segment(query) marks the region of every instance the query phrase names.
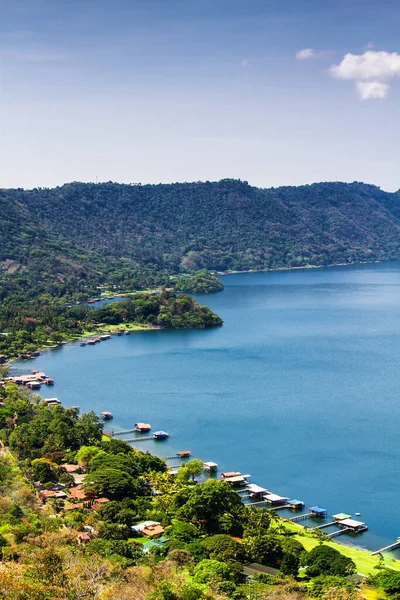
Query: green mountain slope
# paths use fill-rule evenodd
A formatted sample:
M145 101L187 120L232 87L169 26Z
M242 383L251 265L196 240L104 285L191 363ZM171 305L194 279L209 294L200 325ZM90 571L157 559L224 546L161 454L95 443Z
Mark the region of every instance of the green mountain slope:
M237 180L214 182L131 186L112 183L96 184L71 183L55 189L5 190L0 191L0 261L5 269L10 269L10 261L43 271L44 264L48 273L86 274L99 271L116 275L122 270L146 269L174 273L201 269L236 270L305 266L400 258L400 195L383 192L377 187L360 183L323 183L306 186L259 189Z

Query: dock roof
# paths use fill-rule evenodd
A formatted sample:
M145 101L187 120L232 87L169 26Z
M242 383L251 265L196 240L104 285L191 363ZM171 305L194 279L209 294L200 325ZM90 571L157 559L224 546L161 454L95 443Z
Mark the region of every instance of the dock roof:
M288 502L288 504L300 506L301 504L303 507L304 503L305 502L296 499L289 499Z
M230 477L226 477L225 480L228 483L236 483L243 482L243 484L246 480L245 476L239 475L238 476Z
M224 472L220 475L224 478L227 478L241 475L241 473L240 472L236 472L232 471L230 472Z
M218 464L214 462L210 461L208 462L204 462L203 465L207 467L218 467Z
M365 525L365 523L349 518L348 518L341 521L341 525L352 528L364 527Z
M286 501L289 499L287 497L283 497L273 493L271 493L269 494L264 495L264 499L271 502Z
M250 493L268 493L268 490L256 484L249 484L248 483L247 488Z
M341 521L345 519L350 519L351 517L352 516L345 513L339 513L334 515L333 514L333 518Z
M327 511L327 509L322 507L317 506L313 506L312 508L311 506L309 510L312 512L319 513L326 513Z

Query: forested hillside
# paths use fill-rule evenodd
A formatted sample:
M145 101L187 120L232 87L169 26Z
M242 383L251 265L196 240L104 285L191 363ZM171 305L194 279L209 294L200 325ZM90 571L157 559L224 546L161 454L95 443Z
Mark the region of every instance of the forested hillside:
M387 193L374 186L358 183L323 183L306 186L259 189L237 180L223 180L219 182L148 185L94 184L72 183L55 189L5 190L0 191L1 231L0 260L4 270L14 271L25 265L55 273L88 277L92 273L106 273L115 278L138 276L144 269L151 273L175 273L195 271L204 268L220 271L322 265L369 260L400 258L400 195Z

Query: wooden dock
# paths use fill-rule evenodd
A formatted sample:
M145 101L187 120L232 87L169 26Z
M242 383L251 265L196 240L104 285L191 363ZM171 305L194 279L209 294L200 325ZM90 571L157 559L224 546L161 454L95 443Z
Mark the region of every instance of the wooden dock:
M349 528L345 528L329 533L326 535L330 538L336 537L345 533L353 531Z
M337 525L337 523L336 521L332 521L332 522L327 523L314 527L317 529L322 529L330 526Z
M297 515L288 519L290 522L294 522L294 523L299 521L304 520L313 516L313 514L311 513L305 513L303 514Z
M133 443L145 441L154 440L156 439L152 436L140 436L142 437L138 437L126 439L122 440L128 443Z
M396 542L380 549L371 553L371 557L372 556L379 554L383 552L386 552L394 550L400 547L400 538L398 538Z
M111 435L112 437L122 435L133 433L137 432L136 431L135 427L134 429L126 430L115 431L111 431Z

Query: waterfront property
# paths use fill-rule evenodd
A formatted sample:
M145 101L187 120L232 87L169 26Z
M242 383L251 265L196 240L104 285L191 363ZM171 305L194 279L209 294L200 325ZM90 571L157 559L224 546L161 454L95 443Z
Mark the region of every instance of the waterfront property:
M145 433L150 431L151 429L151 425L147 423L140 422L136 422L138 423L135 423L135 430L136 432Z
M296 499L289 499L287 503L293 510L300 510L304 508L304 502Z
M340 521L339 526L344 527L354 533L359 533L363 531L367 531L369 529L368 528L364 522L359 521L349 518L347 518Z
M182 459L187 458L191 456L191 451L187 450L183 450L185 451L180 451L176 453L176 457L177 457Z
M109 420L113 419L113 414L111 412L107 411L105 411L101 412L101 415L100 415L103 420Z
M239 487L247 485L250 478L250 475L246 474L247 475L240 475L242 474L231 477L225 477L224 480L233 487Z
M267 503L271 504L273 506L279 506L287 504L288 498L272 493L270 493L263 496Z
M316 505L317 506L314 506L309 509L310 515L310 516L320 518L326 518L327 514L327 509L320 507Z
M154 439L159 440L167 439L169 436L169 434L167 432L163 431L156 431L155 433L154 431L153 437Z
M204 462L203 465L204 470L209 471L207 472L213 473L217 472L218 468L218 464L214 462L210 461L206 462Z
M260 498L264 497L264 495L269 493L267 489L260 486L256 484L249 484L245 487L247 487L247 491L248 491L251 498Z
M240 472L236 472L232 471L230 472L223 472L221 475L222 479L225 479L238 476L242 474Z
M351 517L352 516L345 513L340 513L333 515L333 517L334 521L339 522L344 520L345 519L350 519Z

